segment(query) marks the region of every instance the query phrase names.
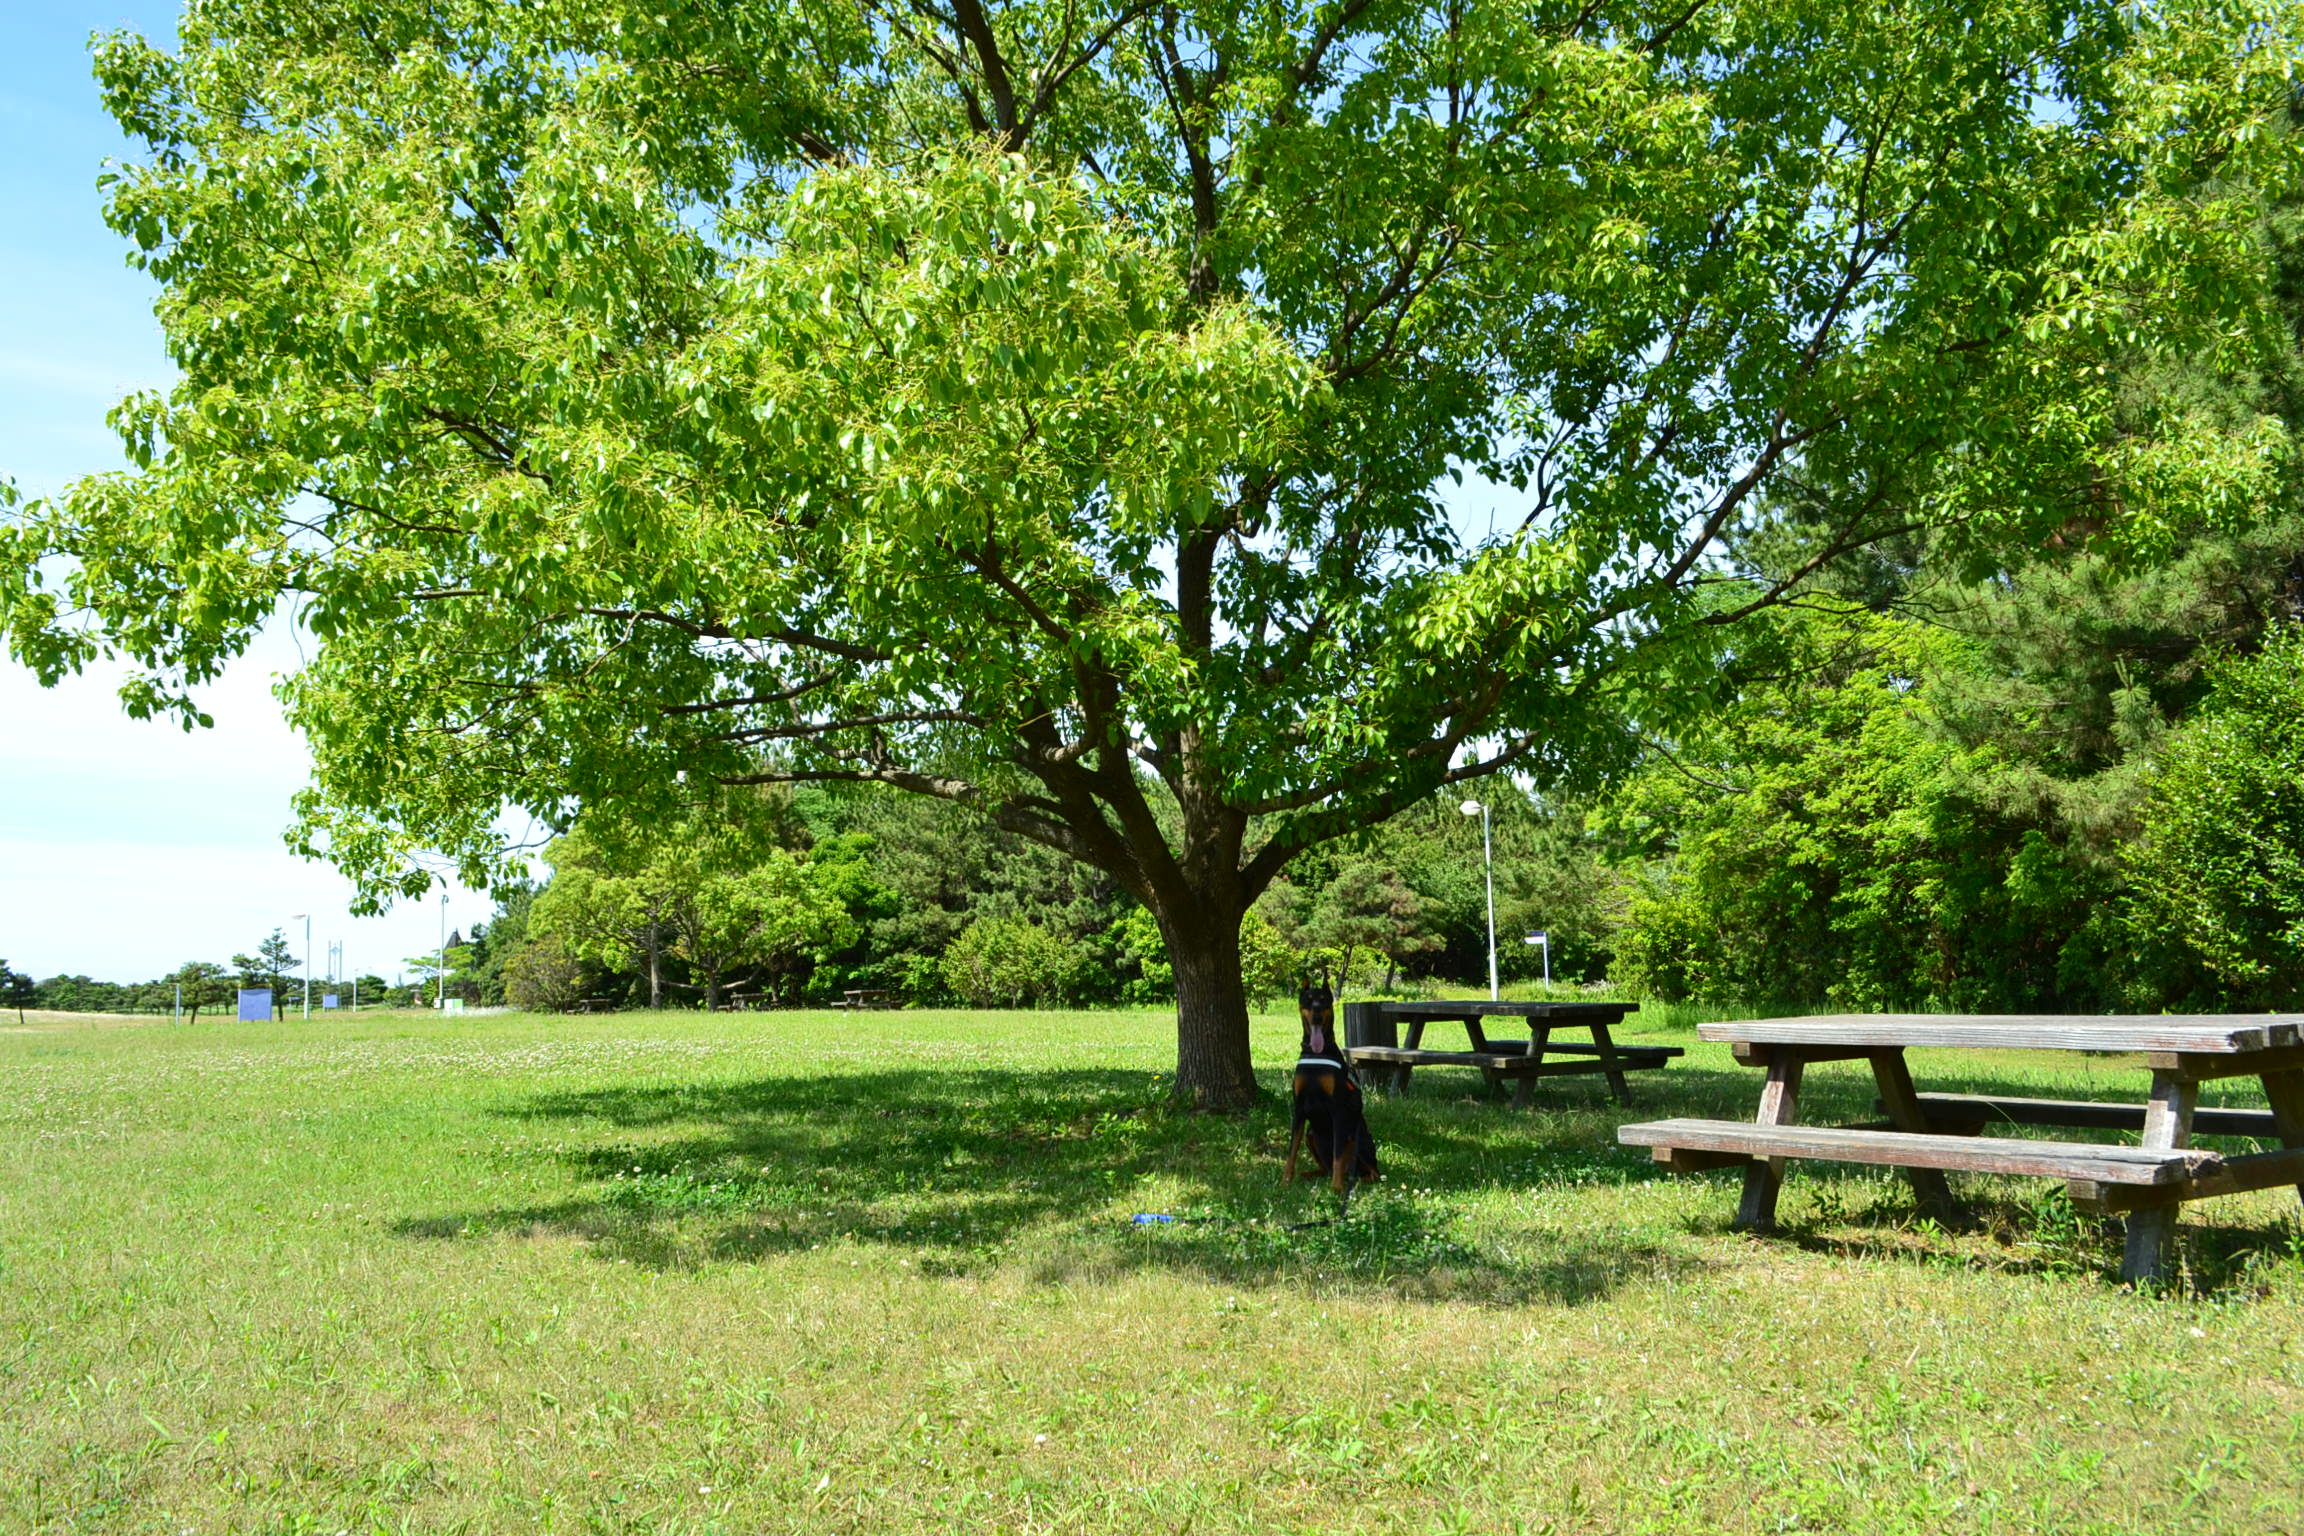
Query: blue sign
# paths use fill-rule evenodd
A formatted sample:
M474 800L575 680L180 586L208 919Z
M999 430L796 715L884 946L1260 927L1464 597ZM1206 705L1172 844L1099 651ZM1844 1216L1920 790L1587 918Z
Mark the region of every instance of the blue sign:
M322 1001L324 1010L331 1010L339 1008L339 994L323 994Z
M238 990L238 1020L243 1021L270 1021L273 1013L273 991L268 988L243 988Z

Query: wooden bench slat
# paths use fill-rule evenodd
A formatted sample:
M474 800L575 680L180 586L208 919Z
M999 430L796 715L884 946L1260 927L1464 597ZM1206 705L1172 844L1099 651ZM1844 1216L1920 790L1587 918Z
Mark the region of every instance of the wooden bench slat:
M1547 1020L1557 1023L1616 1022L1640 1009L1635 1002L1594 1002L1453 1000L1384 1001L1347 1005L1365 1008L1378 1015L1404 1022L1452 1020L1493 1017Z
M2166 1185L2215 1172L2224 1162L2217 1154L2191 1148L2156 1152L2130 1147L1979 1137L1949 1137L1930 1134L1695 1119L1676 1119L1623 1126L1617 1134L1624 1144L1671 1150L1742 1153L1755 1158L1790 1157L1880 1165L2035 1175L2122 1185Z
M1542 1055L1598 1055L1602 1048L1594 1041L1563 1041L1555 1039L1546 1042L1542 1047ZM1685 1048L1616 1042L1610 1047L1618 1056L1637 1052L1659 1053L1675 1057L1685 1055ZM1506 1055L1535 1054L1534 1042L1508 1041L1490 1041L1488 1048L1489 1053Z
M1621 1050L1613 1064L1591 1056L1538 1061L1527 1056L1491 1053L1411 1051L1397 1048L1353 1047L1349 1052L1354 1063L1378 1070L1440 1066L1472 1066L1499 1079L1516 1081L1550 1077L1662 1069L1677 1051L1667 1048Z
M1712 1041L1789 1045L1849 1045L1887 1048L1936 1047L2164 1052L2231 1054L2294 1045L2304 1038L2304 1015L2204 1016L1913 1015L1879 1014L1712 1022L1698 1025L1699 1038Z
M2304 1147L2235 1157L2167 1186L2125 1186L2102 1180L2072 1180L2067 1190L2076 1205L2093 1212L2111 1213L2304 1183Z
M2001 1123L2111 1129L2141 1130L2146 1117L2145 1105L2133 1104L1944 1093L1918 1094L1917 1104L1932 1119L1966 1123ZM2196 1110L2191 1128L2195 1133L2275 1138L2278 1131L2270 1109L2202 1107Z
M1507 1069L1530 1061L1530 1053L1517 1050L1462 1051L1386 1046L1351 1046L1346 1049L1352 1060L1411 1065L1472 1065ZM1684 1048L1646 1045L1620 1045L1614 1048L1618 1058L1648 1057L1659 1061L1684 1055ZM1593 1052L1559 1053L1548 1047L1544 1055L1567 1054L1590 1056Z

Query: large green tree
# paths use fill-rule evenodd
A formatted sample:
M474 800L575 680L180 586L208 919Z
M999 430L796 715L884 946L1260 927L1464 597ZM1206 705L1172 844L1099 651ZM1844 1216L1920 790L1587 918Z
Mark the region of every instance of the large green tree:
M1842 490L1803 510L1814 563L1922 520L1977 546L2067 520L2168 525L2258 493L2274 433L2173 412L2116 437L2108 359L2138 345L2246 349L2263 314L2256 222L2214 187L2282 177L2289 141L2258 130L2289 78L2284 12L2237 3L2088 0L1278 0L1262 7L1127 0L634 4L621 0L215 0L188 8L175 55L123 35L98 48L106 102L146 150L112 185L111 217L156 277L179 384L117 413L136 468L16 512L0 564L10 648L50 679L105 651L140 661L131 710L176 710L289 601L318 648L285 697L317 764L298 835L379 895L422 887L427 850L481 878L504 870L500 808L645 821L713 782L864 781L946 798L1108 872L1158 918L1179 992L1179 1091L1220 1106L1254 1094L1238 949L1242 914L1293 856L1482 774L1595 772L1617 759L1630 721L1703 704L1737 619L1796 594L1807 571L1739 571L1732 544L1795 467Z
M4 960L0 960L0 1007L14 1008L19 1013L19 1024L23 1023L24 1010L37 1000L38 984L30 975L13 971Z
M158 984L167 988L171 1005L179 1004L188 1011L185 1022L195 1024L203 1007L222 1008L234 1000L235 978L224 966L211 962L191 961L185 963Z
M268 989L272 994L274 1016L279 1017L299 979L295 973L302 969L303 961L297 957L284 931L276 928L257 948L254 954L235 954L230 961L240 987Z

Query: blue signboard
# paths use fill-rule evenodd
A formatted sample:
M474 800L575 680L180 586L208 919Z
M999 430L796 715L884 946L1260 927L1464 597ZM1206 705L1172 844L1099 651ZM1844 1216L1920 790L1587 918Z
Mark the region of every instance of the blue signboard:
M322 995L323 1009L328 1010L338 1009L339 1005L339 994L330 993Z
M273 1013L273 991L268 988L243 988L238 991L238 1020L243 1021L270 1021Z

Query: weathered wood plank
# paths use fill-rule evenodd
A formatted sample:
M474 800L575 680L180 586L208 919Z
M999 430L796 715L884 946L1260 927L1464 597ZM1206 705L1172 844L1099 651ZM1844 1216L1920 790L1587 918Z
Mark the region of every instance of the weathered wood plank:
M2228 1157L2218 1167L2165 1186L2127 1186L2087 1180L2072 1180L2067 1188L2075 1204L2097 1213L2118 1213L2276 1187L2304 1182L2304 1148Z
M1742 1065L1765 1068L1777 1057L1795 1055L1807 1064L1856 1059L1869 1059L1876 1046L1796 1046L1736 1041L1731 1048L1732 1057Z
M2189 1145L2191 1120L2197 1105L2199 1082L2188 1074L2156 1069L2138 1150L2147 1152L2182 1149ZM2133 1285L2159 1279L2166 1273L2175 1230L2177 1206L2170 1204L2139 1209L2129 1214L2124 1240L2122 1278ZM2189 1169L2187 1177L2198 1178L2203 1170Z
M1746 1168L1735 1225L1738 1230L1773 1231L1785 1165L1782 1157L1761 1157ZM1755 1129L1789 1127L1797 1121L1799 1094L1806 1064L1799 1056L1786 1054L1770 1063L1757 1110ZM1707 1149L1725 1151L1737 1148L1724 1146Z
M2233 1054L2194 1052L2151 1052L2146 1055L2146 1065L2155 1071L2172 1071L2197 1081L2201 1081L2304 1069L2304 1045L2274 1045L2258 1051Z
M1751 1165L1754 1160L1746 1154L1659 1146L1653 1149L1653 1158L1656 1163L1675 1173L1692 1173Z
M1597 1048L1597 1058L1615 1100L1621 1105L1629 1105L1631 1096L1625 1070L1629 1064L1614 1046L1609 1028L1605 1023L1595 1020L1590 1025L1590 1035Z
M1921 1105L1900 1048L1873 1051L1871 1061L1882 1104L1896 1130L1916 1134L1927 1134L1932 1128L1929 1117ZM1906 1170L1922 1212L1940 1222L1951 1222L1955 1206L1945 1176L1941 1169L1912 1167Z
M1922 1092L1915 1097L1918 1107L1939 1127L1997 1123L2140 1131L2146 1120L2145 1104ZM2271 1110L2201 1107L2195 1109L2192 1128L2196 1134L2275 1138L2277 1131Z
M1613 1023L1640 1009L1636 1002L1600 1001L1560 1002L1550 1001L1424 1000L1420 1001L1376 1001L1358 1005L1377 1011L1381 1015L1402 1020L1448 1020L1489 1017L1539 1018L1560 1021L1595 1019Z
M2304 1015L2101 1016L1872 1014L1713 1022L1698 1026L1699 1037L1710 1041L1794 1045L1992 1048L2230 1054L2296 1045L2304 1036Z
M1506 1040L1490 1040L1486 1047L1487 1051L1503 1054L1546 1054L1591 1055L1598 1054L1600 1049L1597 1044L1588 1042L1549 1040L1543 1044L1541 1052L1531 1049L1531 1044ZM1619 1053L1637 1050L1668 1051L1675 1055L1685 1055L1685 1048L1637 1044L1613 1043L1613 1049Z
M1401 1047L1360 1046L1346 1048L1353 1062L1397 1066L1467 1066L1495 1072L1508 1077L1604 1073L1606 1066L1599 1058L1580 1057L1564 1060L1542 1060L1520 1053L1430 1050ZM1679 1048L1638 1046L1618 1048L1618 1064L1643 1069L1660 1067L1683 1053Z
M2045 1176L2123 1184L2166 1184L2216 1171L2224 1161L2213 1152L2176 1148L2153 1150L2120 1146L1926 1134L1696 1119L1674 1119L1623 1126L1617 1134L1624 1144L1883 1165Z
M2262 1084L2275 1125L2273 1135L2289 1150L2304 1149L2304 1071L2290 1070L2263 1073ZM2304 1198L2304 1180L2299 1180L2298 1195Z
M1398 1044L1397 1021L1382 1011L1381 1005L1369 1002L1347 1002L1342 1009L1346 1044L1350 1046L1393 1046Z
M1551 1022L1539 1019L1530 1021L1531 1037L1525 1048L1525 1053L1531 1062L1542 1063L1550 1045L1554 1026ZM1520 1074L1513 1081L1513 1099L1515 1107L1525 1109L1533 1107L1536 1080L1532 1074Z

